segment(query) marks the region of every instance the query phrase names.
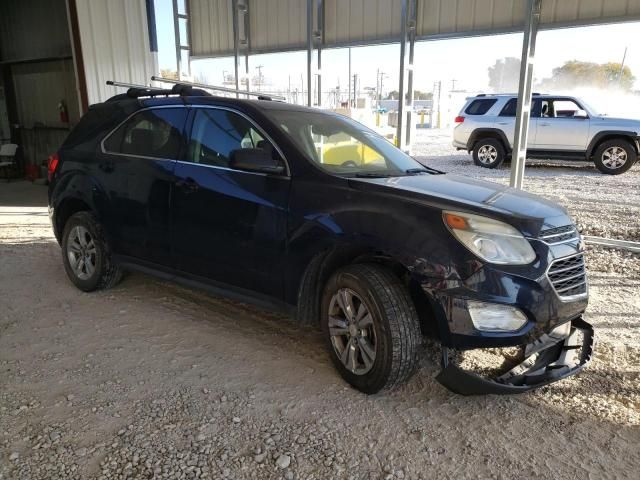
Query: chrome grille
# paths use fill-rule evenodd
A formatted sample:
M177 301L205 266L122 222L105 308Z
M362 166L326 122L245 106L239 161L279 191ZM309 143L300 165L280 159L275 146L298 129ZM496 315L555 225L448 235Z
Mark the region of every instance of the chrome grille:
M581 253L570 257L566 257L553 261L548 270L547 275L552 285L559 297L564 298L572 297L587 293L587 282L584 258L584 254Z
M552 229L543 230L540 234L539 238L545 242L551 244L561 243L573 240L579 237L577 230L574 225L566 225L566 226L551 228Z

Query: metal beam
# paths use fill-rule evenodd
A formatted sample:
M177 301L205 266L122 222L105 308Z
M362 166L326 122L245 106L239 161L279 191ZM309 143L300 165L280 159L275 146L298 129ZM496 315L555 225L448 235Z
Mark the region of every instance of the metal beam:
M532 101L532 87L536 42L541 10L542 0L527 0L527 6L523 40L517 108L511 167L510 186L521 189L523 185L527 148L528 133Z
M178 7L178 0L173 0L174 31L175 38L175 42L177 69L177 73L178 79L182 79L182 54L180 34L179 18Z
M234 70L235 88L235 92L236 98L239 98L240 81L239 76L239 23L238 0L232 0L232 10L233 32L234 58Z
M316 0L316 30L314 34L314 40L316 41L317 57L317 100L317 104L320 108L322 105L322 62L321 58L322 54L322 48L324 41L324 0Z
M312 105L312 63L313 41L313 0L307 0L307 73L307 104L310 108Z
M415 39L415 35L417 4L416 0L402 0L401 7L400 61L398 97L398 112L396 136L396 143L398 147L404 151L409 151L410 147L411 116L413 105L413 59ZM409 48L409 57L407 63L407 43ZM407 74L406 90L405 87L405 74Z

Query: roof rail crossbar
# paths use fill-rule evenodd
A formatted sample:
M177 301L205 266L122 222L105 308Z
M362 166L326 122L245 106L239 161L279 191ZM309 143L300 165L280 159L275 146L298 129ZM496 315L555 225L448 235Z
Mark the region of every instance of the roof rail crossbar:
M153 75L150 80L183 85L215 91L220 91L230 93L234 93L258 97L258 99L268 100L286 100L286 97L275 95L267 95L263 92L256 92L217 86L194 82L190 82L166 78Z
M191 85L177 84L170 89L164 89L160 88L113 81L110 80L105 83L112 86L128 88L127 92L110 98L109 100L120 100L126 98L132 98L149 97L175 95L186 96L210 96L210 94L201 89L194 89Z

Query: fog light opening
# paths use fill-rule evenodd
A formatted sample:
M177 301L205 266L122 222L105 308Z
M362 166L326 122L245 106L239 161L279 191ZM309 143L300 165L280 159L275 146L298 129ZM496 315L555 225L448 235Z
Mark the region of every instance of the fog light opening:
M520 310L512 306L474 301L468 301L467 306L470 316L475 328L480 331L493 332L516 332L526 325L527 321L526 315Z

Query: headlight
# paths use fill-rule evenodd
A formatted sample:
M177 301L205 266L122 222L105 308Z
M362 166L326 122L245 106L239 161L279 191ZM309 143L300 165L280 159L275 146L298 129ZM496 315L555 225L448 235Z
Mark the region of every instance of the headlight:
M495 332L514 332L521 329L527 322L527 318L523 312L516 308L507 305L493 304L475 301L467 301L467 307L473 323L477 330Z
M519 265L528 264L534 261L536 256L529 242L511 225L486 217L471 214L443 211L443 218L445 223L456 238L473 253L489 263L511 265Z

